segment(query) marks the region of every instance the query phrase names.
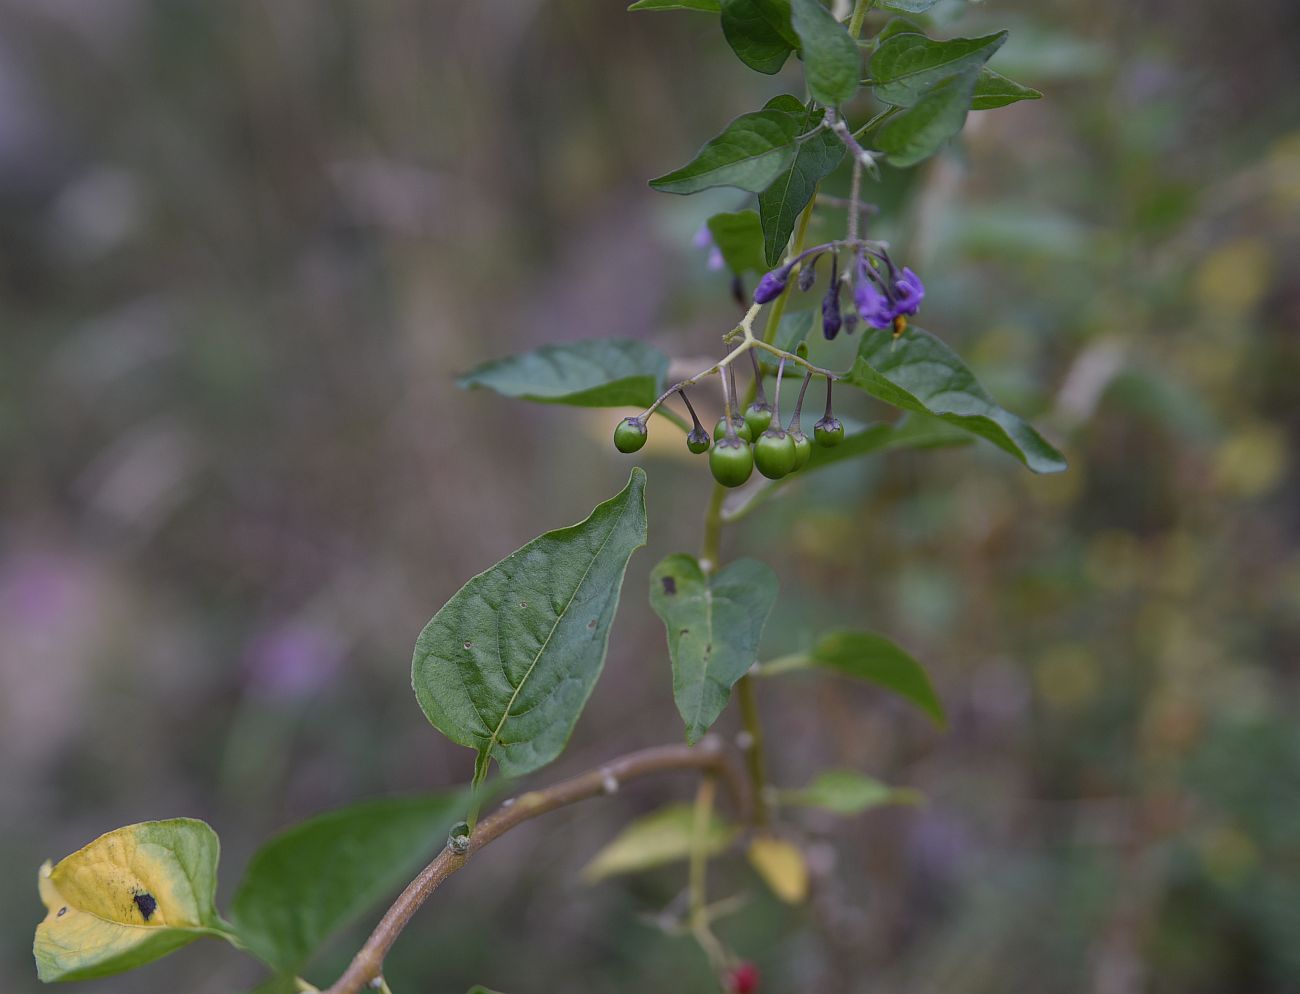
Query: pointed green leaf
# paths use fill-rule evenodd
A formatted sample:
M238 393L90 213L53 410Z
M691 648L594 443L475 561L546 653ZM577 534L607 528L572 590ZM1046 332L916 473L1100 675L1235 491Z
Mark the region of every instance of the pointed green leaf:
M758 643L779 589L776 576L768 566L753 559L740 559L707 577L693 555L674 554L661 561L650 574L650 603L665 624L673 670L674 699L685 723L688 743L696 743L726 707L732 687L756 660Z
M985 66L981 71L976 83L972 98L972 110L985 110L999 108L1019 101L1040 99L1043 95L1040 91L1012 80Z
M812 665L846 676L871 682L890 690L909 700L942 726L946 721L943 709L922 667L915 659L887 638L868 631L836 631L823 636L808 656Z
M940 448L964 445L973 441L968 433L935 417L918 414L908 414L893 423L880 422L867 425L858 425L846 418L841 418L847 431L844 440L835 447L814 446L808 465L801 471L800 475L874 452L913 448Z
M468 990L466 994L501 994L501 992L491 990L481 985L476 985Z
M947 422L985 438L1022 461L1033 473L1058 473L1066 468L1065 458L1028 423L997 405L956 354L936 337L913 325L896 341L889 331L866 328L854 366L846 381L881 400L905 410L938 416Z
M37 927L33 949L40 981L49 982L95 978L122 972L150 962L206 934L228 937L214 906L220 842L206 823L189 818L139 823L107 833L53 865L46 861L37 878L40 894L48 916Z
M784 804L818 808L842 815L854 815L876 807L894 804L916 804L920 799L919 793L909 788L894 788L854 771L842 770L828 770L820 774L806 787L800 790L780 792L780 800Z
M507 777L521 775L546 765L562 751L604 664L610 628L630 555L646 542L645 473L636 467L624 491L598 506L584 522L540 536L466 584L431 620L417 640L412 667L413 686L420 705L430 722L454 742L477 750L475 780L481 782L493 757Z
M916 164L933 155L962 129L970 107L977 74L972 70L966 73L950 77L931 88L913 105L885 122L876 132L873 144L886 154L889 164L902 168Z
M791 0L792 26L800 41L806 82L811 95L822 104L834 106L850 99L856 91L861 73L861 59L857 44L847 30L819 0Z
M783 314L773 343L785 351L792 352L808 337L814 326L814 320L820 316L818 311L810 310L793 312L789 311Z
M592 884L609 877L643 871L687 859L691 852L694 837L696 816L692 804L677 804L668 806L636 820L625 827L619 835L599 851L582 872L583 881ZM738 830L721 819L715 812L710 819L704 843L704 851L711 856L720 854L731 844Z
M763 234L757 213L751 210L716 214L709 218L707 226L714 242L730 270L738 274L750 271L762 273L766 270L763 254Z
M445 842L450 827L463 815L467 796L459 791L365 802L320 815L276 835L253 856L232 902L231 917L245 946L271 966L288 974L296 973L325 940L387 896L397 891Z
M659 349L641 342L624 340L590 340L560 345L552 345L485 363L460 377L457 382L462 389L487 388L505 396L538 402L588 407L627 406L648 407L664 389L669 360Z
M758 197L765 260L767 267L775 267L781 262L798 217L815 194L818 184L838 166L846 152L842 143L830 130L823 130L799 144L789 164ZM822 112L806 109L794 96L782 95L768 102L767 108L790 112L802 122L799 128L800 133L810 132L817 126Z
M739 59L752 69L770 75L780 70L791 52L799 48L799 40L793 29L789 0L721 0L721 23L725 38Z
M722 133L708 142L686 166L650 181L650 187L663 192L685 195L718 186L730 186L756 193L766 188L789 166L795 155L801 122L790 114L774 110L764 110L739 116L731 122Z
M882 43L871 59L869 69L874 95L884 103L905 107L913 106L928 92L946 79L979 70L1006 41L1009 32L1003 31L988 36L937 41L918 33L902 33L891 36Z
M638 0L628 7L628 11L647 10L669 10L678 9L691 10L709 13L718 13L721 8L721 0Z

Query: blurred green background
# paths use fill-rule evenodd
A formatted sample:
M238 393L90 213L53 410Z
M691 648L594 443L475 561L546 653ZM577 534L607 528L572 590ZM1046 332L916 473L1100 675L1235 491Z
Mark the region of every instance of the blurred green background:
M424 622L463 581L543 530L577 520L625 481L629 463L607 441L618 413L529 407L453 388L454 374L482 360L550 341L606 336L645 339L684 359L712 355L736 308L690 238L709 213L740 204L730 193L681 200L649 192L644 180L678 165L730 118L799 83L744 70L708 15L626 14L616 1L478 0L474 3L142 0L0 1L0 983L7 994L35 992L36 867L121 824L183 814L206 818L222 834L224 899L252 849L282 825L350 800L465 781L472 757L430 729L409 692L410 647ZM958 348L1005 405L1032 417L1072 460L1065 476L1036 478L990 446L877 457L799 483L726 537L727 555L758 554L778 568L784 589L771 654L835 623L879 628L926 662L953 720L946 734L870 687L794 679L760 686L775 780L794 787L831 764L922 789L930 803L841 821L800 820L818 875L809 907L783 908L736 862L715 871L714 893L743 890L754 898L721 932L764 969L766 990L958 994L1300 991L1300 8L1293 2L991 0L968 8L951 0L937 11L942 34L1013 28L993 67L1042 88L1045 100L972 115L961 143L911 177L866 185L885 233L929 285L923 323ZM677 870L586 888L576 871L631 816L690 791L670 777L546 818L506 838L438 894L397 947L388 975L399 994L459 994L473 981L511 992L707 992L711 979L698 950L642 921L682 887ZM565 756L539 782L679 734L660 625L646 606L644 577L660 555L697 546L708 473L675 442L647 448L652 544L633 560L606 672ZM200 943L139 973L80 985L86 992L234 993L259 979L255 965L217 943ZM307 971L328 983L361 941L366 922ZM820 354L845 365L852 341ZM845 396L846 414L883 413Z

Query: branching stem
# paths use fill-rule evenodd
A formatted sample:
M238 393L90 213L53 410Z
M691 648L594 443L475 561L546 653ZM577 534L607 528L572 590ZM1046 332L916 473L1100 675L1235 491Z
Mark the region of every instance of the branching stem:
M626 755L577 776L545 788L524 793L480 821L462 854L445 848L412 881L390 907L345 972L324 994L358 994L381 973L385 957L413 916L434 891L484 847L521 823L566 806L610 792L610 786L658 774L676 771L695 771L722 780L738 808L746 806L747 789L736 773L720 740L710 735L694 747L675 745L654 747Z

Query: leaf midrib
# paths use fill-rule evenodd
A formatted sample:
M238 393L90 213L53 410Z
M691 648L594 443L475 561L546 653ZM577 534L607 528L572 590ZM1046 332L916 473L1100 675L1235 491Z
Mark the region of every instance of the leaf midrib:
M496 727L493 731L483 752L485 773L495 747L500 741L500 734L510 716L511 710L519 695L548 646L561 621L568 611L594 565L623 519L626 507L612 525L588 563L568 600L558 613L555 621L538 651L514 690ZM503 672L507 672L504 659L498 649L498 660Z

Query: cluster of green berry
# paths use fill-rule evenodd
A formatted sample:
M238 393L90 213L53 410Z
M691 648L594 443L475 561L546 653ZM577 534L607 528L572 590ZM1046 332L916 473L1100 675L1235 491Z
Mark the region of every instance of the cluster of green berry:
M714 426L712 438L700 421L690 401L680 386L675 390L685 403L693 421L693 426L686 438L687 449L694 454L709 453L710 470L718 483L726 487L738 487L748 481L756 467L765 478L776 480L802 469L811 457L813 444L832 448L844 439L843 423L831 412L832 380L826 379L826 413L814 425L811 439L802 429L801 410L812 372L805 373L799 396L788 424L783 428L779 416L780 387L785 360L777 367L775 403L767 403L761 373L755 360L756 396L741 414L738 408L733 374L729 366L723 377L725 411ZM645 415L623 418L614 431L614 444L621 453L634 453L645 444L648 433Z

